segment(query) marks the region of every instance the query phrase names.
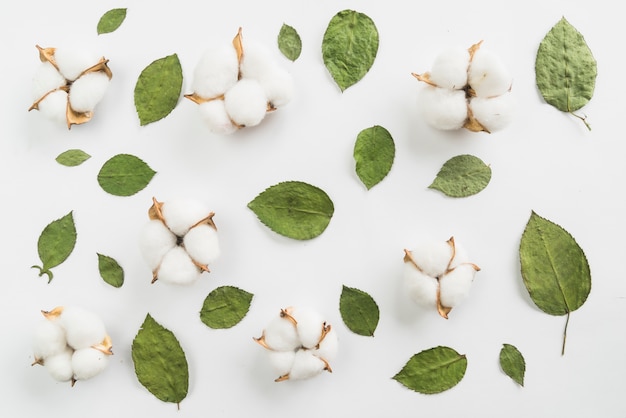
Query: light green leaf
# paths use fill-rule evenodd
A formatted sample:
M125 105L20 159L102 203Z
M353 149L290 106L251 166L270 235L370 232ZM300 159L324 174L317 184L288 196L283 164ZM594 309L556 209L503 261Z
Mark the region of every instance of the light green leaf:
M183 77L181 65L177 55L174 54L154 61L145 68L141 73L135 86L134 95L135 106L139 117L141 126L157 121L165 117L177 106L181 93Z
M244 318L248 311L254 294L232 286L222 286L211 291L204 301L200 314L201 321L210 328L217 329L223 329L230 328L237 324Z
M503 344L499 357L501 367L504 373L508 375L512 379L521 386L524 386L524 378L526 366L523 356L515 346L508 344Z
M98 266L100 275L105 282L110 285L114 287L118 288L122 286L124 282L124 272L122 268L115 259L108 256L97 253L98 259Z
M587 104L593 96L597 71L597 64L591 52L582 35L563 17L547 34L539 45L535 63L536 83L539 90L547 103L564 112L572 113ZM574 115L583 120L588 128L590 128L584 117Z
M188 392L189 377L188 366L185 354L177 339L173 333L156 322L148 313L143 323L132 343L131 353L134 364L136 376L141 384L158 399L165 402L180 403L186 396Z
M331 20L323 36L322 51L324 64L342 92L362 79L374 63L379 45L379 35L375 24L367 15L351 10L343 10L335 15Z
M356 162L356 173L367 189L370 189L384 179L391 169L395 155L395 145L392 136L384 127L377 125L363 130L358 134L353 153L354 158Z
M300 36L294 28L286 24L283 24L279 32L278 39L278 45L279 49L285 57L294 62L301 54L302 44Z
M373 336L379 321L379 310L378 306L372 297L365 292L355 288L351 288L344 285L342 291L340 298L340 312L343 320L347 327L353 332L359 335L368 336Z
M129 196L134 194L145 188L156 173L142 160L135 156L127 154L119 154L106 161L98 174L98 182L102 188L108 193L118 196Z
M63 217L52 222L45 227L38 240L38 251L39 257L42 262L42 266L35 265L31 267L39 269L39 278L45 273L48 277L48 284L52 280L53 274L50 269L57 266L66 260L72 252L76 243L77 235L72 211Z
M467 366L467 360L465 355L461 355L451 348L442 346L438 346L421 352L412 356L403 368L393 378L408 388L417 392L427 394L433 394L442 392L455 386L463 379Z
M58 155L55 160L60 164L65 166L72 167L77 166L81 164L91 157L90 155L79 149L70 149Z
M100 34L110 33L118 29L123 22L126 16L127 8L116 8L108 11L101 17L97 25L97 32L100 36Z
M275 232L288 237L301 240L311 239L321 234L327 227L334 212L334 205L328 195L322 190L307 183L296 181L286 181L270 187L261 193L247 205L255 213L261 222Z
M450 159L444 164L429 188L438 190L451 197L466 197L476 194L484 189L488 184L491 178L491 171L490 167L477 157L470 155L459 155Z
M551 315L567 315L567 319L563 339L562 353L564 353L566 336L570 313L581 307L587 299L591 289L591 274L587 259L583 251L572 236L560 226L539 216L533 210L522 236L519 250L523 282L533 302L543 311Z

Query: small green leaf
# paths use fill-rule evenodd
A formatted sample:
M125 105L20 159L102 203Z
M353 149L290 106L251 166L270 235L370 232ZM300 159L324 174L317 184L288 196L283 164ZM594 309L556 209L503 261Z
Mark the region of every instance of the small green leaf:
M177 55L175 54L154 61L145 68L141 73L135 86L134 95L135 106L139 117L141 126L157 121L165 117L177 106L181 93L183 77L181 65Z
M392 136L384 127L377 125L363 130L358 134L353 153L354 158L356 162L356 173L367 189L370 189L384 179L391 169L395 155L395 145Z
M499 357L501 367L504 373L508 375L512 379L521 386L524 386L524 378L526 366L523 356L515 346L508 344L503 344Z
M119 154L106 161L98 174L98 182L104 191L113 195L120 196L129 196L134 194L145 188L156 173L142 160L135 156L127 154Z
M55 160L60 164L65 166L72 167L77 166L81 164L91 157L90 155L79 149L70 149L58 155Z
M451 388L458 384L464 376L467 366L467 360L465 355L461 355L454 350L448 347L439 346L421 352L412 356L403 368L393 378L408 388L417 392L427 394L433 394L442 392Z
M587 299L591 289L591 274L587 259L583 251L572 236L560 226L539 216L533 210L522 236L519 250L522 276L524 284L531 298L538 308L550 315L567 315L567 319L563 339L562 353L564 353L566 336L570 313L581 307Z
M132 343L131 353L134 364L136 376L141 384L158 399L165 402L180 403L186 396L188 392L189 377L188 366L185 354L177 339L173 333L156 322L148 313L143 323Z
M38 240L38 251L39 257L42 262L42 266L35 265L31 267L39 269L39 274L40 278L45 273L48 277L48 283L52 280L53 275L50 269L57 266L66 260L74 249L76 243L77 235L72 211L67 214L63 217L52 222L45 227Z
M568 112L582 120L590 128L585 118L572 113L587 104L593 96L597 71L597 64L583 36L563 17L547 34L541 42L538 49L535 65L536 83L539 90L547 103L564 112Z
M355 288L351 288L344 285L342 291L340 298L340 312L343 320L347 327L353 332L359 335L368 336L373 336L379 321L379 310L378 306L372 297L367 293Z
M103 280L108 284L114 287L118 288L122 286L124 282L124 272L122 268L115 259L99 253L97 253L98 259L98 264L99 272Z
M302 44L300 36L294 28L286 24L283 24L279 32L278 39L278 45L279 49L285 57L294 62L301 54Z
M334 205L328 195L322 190L307 183L296 181L286 181L270 187L261 193L247 205L255 213L261 222L275 232L288 237L301 240L311 239L321 234L327 227L334 212Z
M375 24L367 15L351 10L343 10L335 15L329 23L323 37L322 48L323 62L342 92L362 79L374 63L379 45L379 35Z
M491 178L491 168L478 158L471 155L459 155L450 159L444 164L429 188L441 191L446 195L452 197L466 197L476 194L484 189L488 184Z
M217 329L223 329L230 328L237 324L244 318L248 311L253 297L253 294L232 286L222 286L211 291L204 301L200 314L201 321L210 328Z
M108 11L101 17L97 25L97 32L99 35L113 32L122 24L126 16L127 8L116 8Z

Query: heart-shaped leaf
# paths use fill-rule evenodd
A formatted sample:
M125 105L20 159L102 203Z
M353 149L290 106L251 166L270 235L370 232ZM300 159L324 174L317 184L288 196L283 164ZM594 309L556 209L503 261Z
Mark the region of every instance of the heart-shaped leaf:
M108 256L98 253L97 252L98 260L98 266L100 275L105 282L110 285L114 287L118 288L122 286L124 282L124 272L122 268L116 260Z
M101 17L97 25L97 33L100 34L110 33L118 29L125 19L126 18L127 8L116 8L108 11Z
M52 280L53 274L50 269L57 266L66 260L72 252L76 243L77 235L72 211L65 216L50 223L43 230L38 240L38 251L39 257L42 262L42 266L35 265L31 267L39 269L39 274L40 278L45 273L48 277L48 284Z
M146 187L156 173L144 161L133 155L125 154L119 154L106 161L98 174L98 182L104 191L113 195L120 196L130 196L138 192Z
M204 301L200 314L201 321L209 327L215 329L223 329L230 328L237 324L244 318L248 311L253 297L253 294L241 289L231 286L222 286L211 291Z
M177 105L180 97L183 79L182 68L178 56L174 54L154 61L145 68L141 73L136 83L134 93L134 98L136 110L139 117L141 126L157 121L167 116Z
M483 190L488 184L491 178L491 168L478 158L471 155L459 155L450 159L444 164L429 188L441 191L446 195L452 197L465 197L473 195Z
M506 374L522 387L524 384L524 378L526 366L524 358L517 348L515 346L508 344L503 344L499 357L501 367L505 374Z
M91 157L90 155L79 149L72 149L64 152L58 155L55 160L60 164L65 166L72 167L77 166L81 164Z
M429 394L439 393L449 389L457 385L463 379L467 366L467 360L465 355L461 355L451 348L442 346L438 346L421 352L412 356L403 368L393 378L408 388L420 393Z
M278 45L279 49L285 57L294 62L301 54L302 44L300 36L294 28L286 24L283 24L279 32L278 39Z
M340 298L340 312L343 320L347 327L353 332L359 335L368 336L373 336L378 324L379 318L379 310L378 306L374 300L370 295L363 291L355 288L351 288L344 285L342 291Z
M392 136L384 127L377 125L363 130L358 134L353 153L354 158L356 162L356 173L365 186L370 189L384 179L391 169L395 155L395 145Z

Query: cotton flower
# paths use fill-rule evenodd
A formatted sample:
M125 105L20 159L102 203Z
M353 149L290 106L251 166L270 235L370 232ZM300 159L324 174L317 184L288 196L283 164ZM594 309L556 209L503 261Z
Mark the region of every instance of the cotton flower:
M419 244L411 251L405 250L404 263L405 261L404 279L405 287L410 298L418 304L430 308L436 308L439 314L447 319L450 311L467 297L476 272L480 270L478 266L469 262L466 254L453 238L443 242L423 242Z
M159 202L153 198L153 204L148 212L150 220L143 228L140 234L139 243L142 254L152 273L152 282L159 281L167 283L184 285L193 283L201 276L202 272L209 271L209 265L218 258L220 251L216 225L213 221L214 213L209 211L204 204L195 200L173 200L165 202Z
M293 96L294 88L291 74L275 63L269 50L259 43L250 42L244 46L240 28L238 33L231 44L209 48L202 56L194 71L194 78L192 84L193 93L184 96L199 105L200 115L211 132L222 134L230 134L241 128L255 126L262 122L267 114L287 104Z
M281 310L279 314L272 319L263 331L261 337L253 339L267 350L269 360L279 378L275 378L276 382L287 380L298 380L307 379L318 375L324 371L333 372L329 363L336 355L338 343L336 332L323 318L318 312L309 309L289 307Z
M92 119L95 107L104 96L112 75L105 57L99 58L90 51L84 50L74 50L58 48L42 48L37 45L42 63L34 74L32 87L33 103L29 110L37 110L53 121L63 122L69 129L72 125L85 123Z
M464 128L474 132L484 131L489 133L503 128L510 122L514 109L513 102L511 97L512 77L500 59L490 51L481 47L482 41L468 49L452 48L443 52L436 58L431 71L423 74L412 74L420 81L424 82L418 98L418 110L429 125L441 130L453 130Z

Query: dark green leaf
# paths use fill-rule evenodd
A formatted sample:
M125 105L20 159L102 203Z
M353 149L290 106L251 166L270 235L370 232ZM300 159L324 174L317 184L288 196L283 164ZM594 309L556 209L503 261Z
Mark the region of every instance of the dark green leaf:
M188 392L189 377L188 366L185 354L174 334L155 321L148 313L145 320L133 341L131 352L136 374L140 383L157 398L165 402L180 403L186 396Z
M451 197L465 197L473 195L483 190L488 184L491 178L491 171L490 167L477 157L470 155L460 155L450 159L444 164L429 188L438 190Z
M141 73L135 86L134 95L135 106L142 126L159 120L165 117L177 106L181 93L183 77L181 65L177 55L174 54L169 56L156 60L147 66Z
M324 64L335 81L342 91L353 85L363 78L373 64L378 50L379 36L375 23L366 15L352 10L343 10L335 15L331 20L324 34L322 46L322 52Z
M255 213L261 222L277 233L292 238L302 240L311 239L321 234L327 227L334 212L334 205L328 195L322 190L307 183L296 181L286 181L270 187L261 193L247 205Z
M108 256L97 253L98 259L98 264L99 272L103 280L108 284L114 287L118 288L122 286L124 282L124 272L121 266L117 262L116 260Z
M420 393L429 394L433 394L442 392L451 388L458 384L464 376L467 366L467 360L465 355L461 355L454 350L448 347L439 346L421 352L412 356L400 372L396 374L393 378L408 388Z
M119 28L119 27L123 22L126 16L127 8L115 8L117 9L112 9L106 12L100 19L97 26L97 34L103 34L112 32Z
M366 187L370 189L384 179L391 169L395 155L395 145L392 136L384 127L376 125L372 127L362 130L357 137L353 153L354 158L356 162L356 173Z
M74 249L76 243L77 235L72 211L63 217L52 222L45 227L38 240L38 251L39 257L42 262L42 266L31 266L38 269L40 278L45 273L48 277L48 282L52 281L53 275L50 269L57 266L66 260Z
M287 59L294 61L300 56L302 46L301 38L295 29L289 25L283 24L280 30L278 37L278 45L279 49Z
M515 346L508 344L503 344L499 357L501 367L504 372L522 387L524 384L524 378L526 366L523 356Z
M102 188L108 193L119 196L129 196L134 194L145 188L156 173L143 161L135 156L127 154L118 154L107 161L102 167L98 175L98 182Z
M343 320L347 327L353 332L359 335L368 336L373 336L379 321L379 310L378 306L372 297L367 293L355 288L351 288L344 285L342 291L340 298L340 312Z
M90 155L79 149L72 149L64 152L58 155L55 160L60 164L65 166L72 167L77 166L81 164L91 157Z
M209 327L215 329L221 329L230 328L237 324L244 318L248 311L253 297L253 294L232 286L222 286L211 291L204 301L200 314L201 321Z

